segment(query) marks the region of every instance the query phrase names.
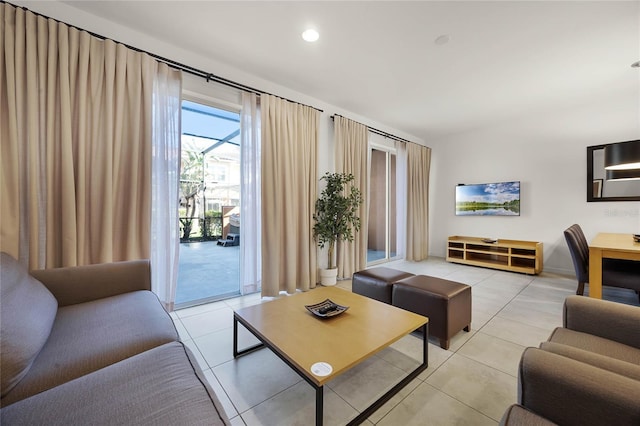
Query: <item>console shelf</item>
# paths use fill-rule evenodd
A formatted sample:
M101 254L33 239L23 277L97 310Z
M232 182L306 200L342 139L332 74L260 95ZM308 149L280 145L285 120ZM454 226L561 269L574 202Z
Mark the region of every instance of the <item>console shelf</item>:
M495 242L484 242L483 238L459 236L450 236L448 240L447 255L446 260L450 262L485 267L529 274L539 274L543 268L543 244L540 242L500 239Z

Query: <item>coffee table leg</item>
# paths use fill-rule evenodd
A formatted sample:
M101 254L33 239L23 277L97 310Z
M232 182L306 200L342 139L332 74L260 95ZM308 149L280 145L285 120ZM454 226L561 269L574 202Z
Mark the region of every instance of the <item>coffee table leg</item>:
M420 329L423 335L423 362L416 369L411 372L382 396L347 424L351 426L359 425L363 422L396 394L423 371L428 368L428 323L423 326Z
M238 323L237 319L234 314L233 327L233 355L235 359L238 355L238 345L237 347L238 339Z
M316 387L316 426L322 426L323 424L323 386L318 386L320 387Z
M427 323L422 327L423 335L423 364L428 366L428 323Z
M242 350L238 350L238 319L234 313L233 334L233 352L234 358L250 353L258 349L265 347L265 344L261 342L255 345L248 348ZM250 333L252 331L249 329ZM252 332L252 334L256 334Z

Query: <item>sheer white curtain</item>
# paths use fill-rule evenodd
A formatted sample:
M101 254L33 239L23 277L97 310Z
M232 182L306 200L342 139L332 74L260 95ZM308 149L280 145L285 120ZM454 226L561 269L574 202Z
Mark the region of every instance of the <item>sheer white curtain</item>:
M407 212L407 151L405 142L397 141L395 144L397 153L396 176L396 242L397 256L404 259L406 254Z
M242 97L241 126L241 212L242 242L240 246L240 288L242 295L260 290L261 286L261 196L261 137L259 100L256 94L243 93Z
M151 255L152 289L170 312L173 310L176 292L179 252L178 225L178 213L181 137L181 73L170 68L165 64L158 64L153 88L152 149L152 198L151 221Z

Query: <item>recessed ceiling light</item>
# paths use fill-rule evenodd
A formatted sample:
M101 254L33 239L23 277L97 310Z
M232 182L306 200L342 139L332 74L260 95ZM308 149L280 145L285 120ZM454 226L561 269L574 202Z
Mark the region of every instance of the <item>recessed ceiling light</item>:
M302 33L302 37L305 41L310 42L314 42L318 40L319 38L319 34L316 30L312 29L307 29Z
M434 40L434 43L437 45L443 45L449 42L451 37L450 36L450 35L445 34L438 37Z
M640 68L640 61L636 61L638 62L634 62L632 65L631 63L631 67L638 68Z

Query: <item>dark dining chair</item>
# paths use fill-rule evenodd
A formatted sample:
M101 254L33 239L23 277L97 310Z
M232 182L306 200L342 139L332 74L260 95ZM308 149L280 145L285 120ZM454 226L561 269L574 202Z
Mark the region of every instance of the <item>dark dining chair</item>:
M603 286L607 286L631 289L639 293L640 291L640 262L629 260L602 258L602 282ZM574 224L564 231L565 236L573 262L578 282L577 295L583 295L585 283L589 282L589 247L585 236L581 228L578 224Z

